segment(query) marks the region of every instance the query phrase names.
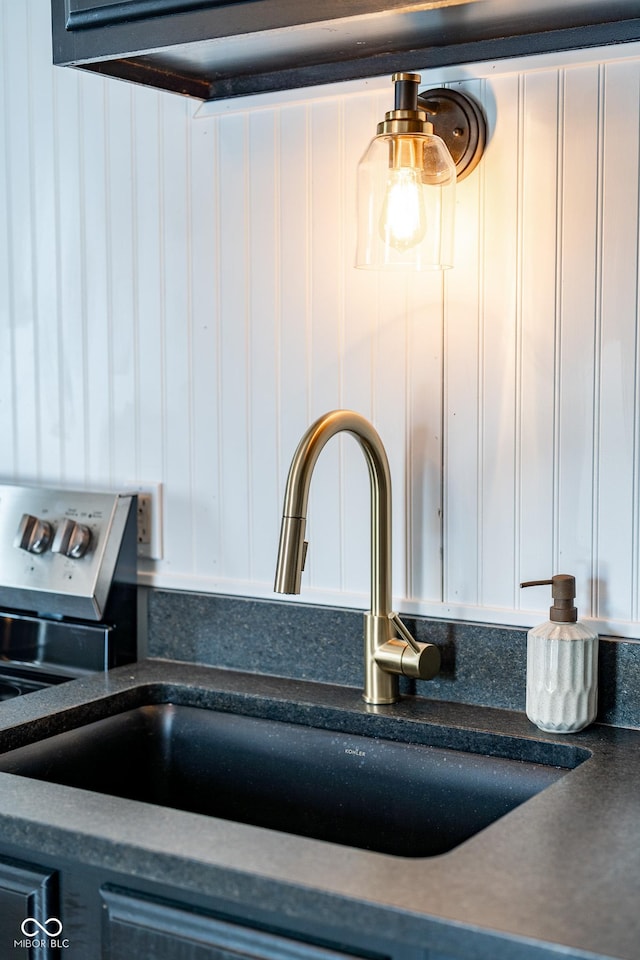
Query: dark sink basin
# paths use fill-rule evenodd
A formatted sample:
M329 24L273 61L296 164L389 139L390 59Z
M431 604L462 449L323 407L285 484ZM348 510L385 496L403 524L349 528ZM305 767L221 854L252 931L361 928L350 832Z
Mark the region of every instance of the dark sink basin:
M138 707L0 755L0 771L328 841L405 857L427 857L447 852L569 772L555 766L335 732L301 725L166 703Z

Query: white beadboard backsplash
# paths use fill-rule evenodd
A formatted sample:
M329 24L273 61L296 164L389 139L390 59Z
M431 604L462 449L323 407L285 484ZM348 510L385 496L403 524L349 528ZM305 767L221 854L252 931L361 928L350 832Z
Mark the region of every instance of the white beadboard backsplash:
M334 407L351 407L374 421L387 447L394 481L394 603L404 612L525 626L545 618L549 588L519 591L520 580L575 573L581 614L595 619L601 632L640 637L640 344L638 331L640 44L422 72L425 85L458 84L481 100L489 118L490 140L481 166L458 186L456 268L441 275L390 276L355 270L355 166L392 98L390 77L209 105L51 65L49 0L0 0L0 471L3 481L118 488L159 481L163 492L163 557L140 563L142 584L270 598L286 472L296 443L311 420ZM332 441L319 462L312 486L303 601L366 607L369 581L369 497L366 465L353 438Z

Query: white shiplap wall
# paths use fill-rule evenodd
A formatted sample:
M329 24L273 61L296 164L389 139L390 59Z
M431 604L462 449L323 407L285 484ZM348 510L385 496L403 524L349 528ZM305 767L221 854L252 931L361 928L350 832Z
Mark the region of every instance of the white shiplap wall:
M394 480L394 582L397 605L405 611L521 625L536 622L547 607L547 590L519 591L518 580L572 571L579 579L581 613L595 617L601 630L640 636L640 451L638 304L640 46L634 45L422 73L428 85L460 82L483 102L491 125L490 145L478 170L459 186L456 267L444 276L390 277L353 270L355 167L391 97L390 78L208 106L201 110L191 101L50 65L49 0L0 0L0 475L5 480L115 487L151 480L164 484L163 559L141 564L144 583L270 597L282 494L290 455L304 429L318 414L344 405L374 420L387 446ZM368 587L368 489L365 465L352 439L330 444L318 466L312 490L309 564L302 600L365 607Z

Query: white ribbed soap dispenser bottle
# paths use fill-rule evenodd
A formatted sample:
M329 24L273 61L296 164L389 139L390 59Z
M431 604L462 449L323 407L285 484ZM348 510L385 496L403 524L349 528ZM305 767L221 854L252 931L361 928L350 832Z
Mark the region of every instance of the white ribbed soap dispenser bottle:
M597 708L598 635L577 619L577 610L573 603L576 594L575 577L558 573L549 580L523 582L520 587L551 585L553 601L549 621L529 630L527 637L527 668L526 711L528 718L542 730L558 733L569 733L581 730L595 719Z

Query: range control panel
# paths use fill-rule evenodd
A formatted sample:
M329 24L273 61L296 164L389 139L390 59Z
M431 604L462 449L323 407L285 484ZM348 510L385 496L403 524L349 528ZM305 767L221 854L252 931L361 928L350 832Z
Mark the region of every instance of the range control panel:
M92 620L101 620L125 534L135 522L135 496L105 493L79 492L0 484L0 605L49 615L75 617ZM135 582L135 569L129 574Z
M52 552L61 554L76 559L83 557L91 544L92 534L89 526L69 518L62 519L54 536L54 529L50 521L38 518L30 514L23 514L15 540L15 546L30 553L41 554L50 548Z

